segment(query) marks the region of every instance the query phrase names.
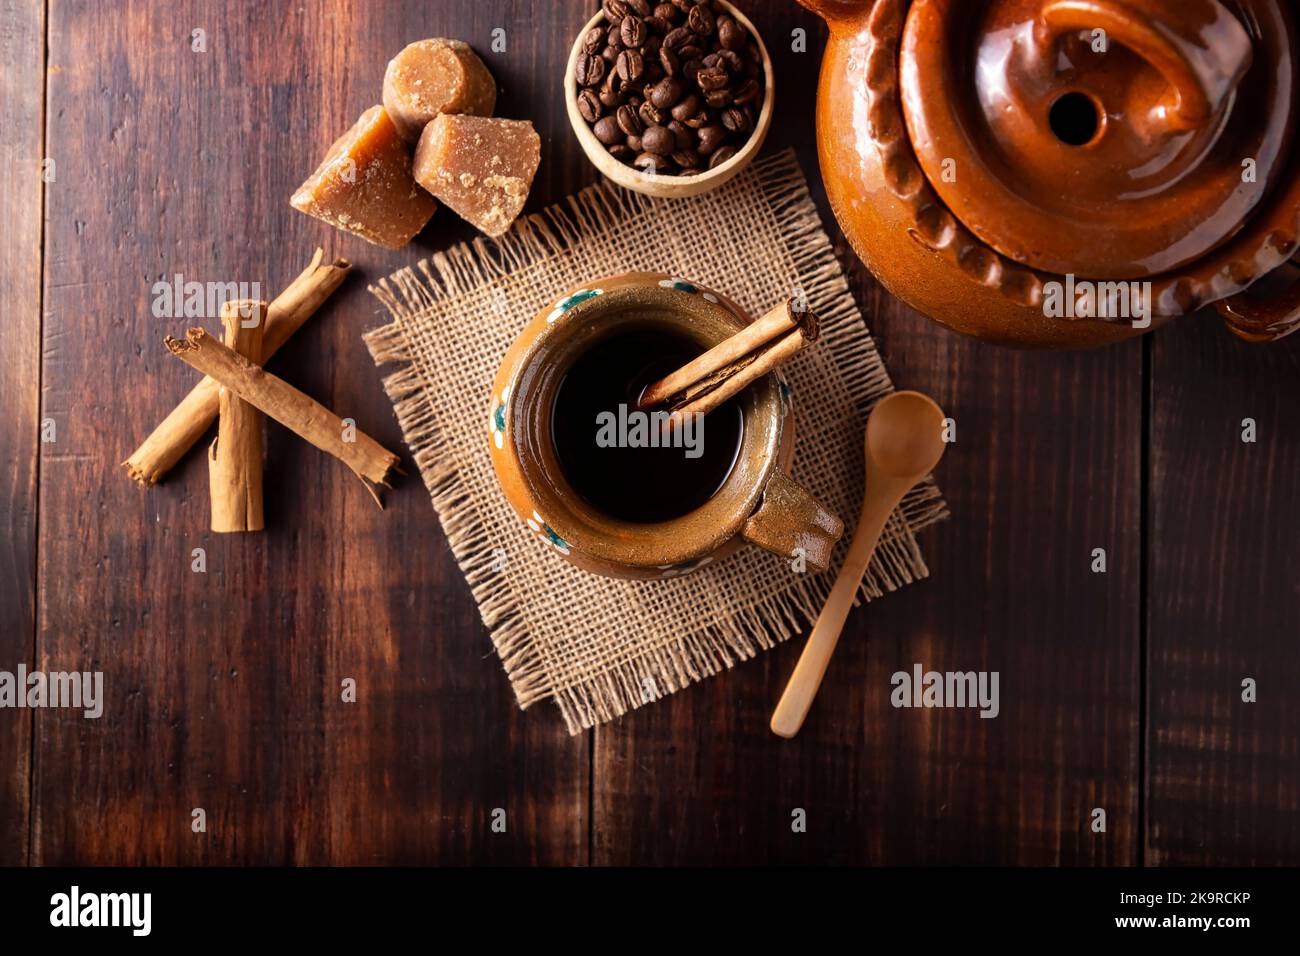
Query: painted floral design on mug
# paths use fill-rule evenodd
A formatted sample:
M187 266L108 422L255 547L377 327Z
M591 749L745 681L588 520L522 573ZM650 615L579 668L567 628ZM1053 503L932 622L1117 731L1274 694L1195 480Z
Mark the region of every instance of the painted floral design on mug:
M673 565L657 566L661 571L661 578L670 578L684 576L708 564L713 560L713 556L705 556L698 559Z
M718 297L711 292L687 280L677 277L671 277L659 281L659 285L664 288L673 289L691 294L700 295L707 301L718 304Z
M569 555L571 550L567 542L550 527L535 509L527 522L528 526L546 542L552 546L563 555Z
M506 410L506 405L510 391L510 386L508 385L502 389L499 401L493 408L490 414L489 427L496 449L502 449L504 445Z
M547 317L547 322L551 324L567 311L582 302L603 294L604 289L596 288L589 289L584 288L576 291L559 300Z

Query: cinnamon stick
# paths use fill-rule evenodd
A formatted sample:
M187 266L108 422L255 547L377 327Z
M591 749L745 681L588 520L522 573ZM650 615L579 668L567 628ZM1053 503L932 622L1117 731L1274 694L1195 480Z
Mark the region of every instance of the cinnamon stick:
M263 502L263 417L261 412L223 386L219 392L219 428L217 438L210 444L208 457L212 524L212 530L219 533L259 531L264 529ZM222 304L221 317L225 330L224 341L228 347L255 364L260 363L267 306L266 301L236 300Z
M703 414L717 407L755 380L777 367L818 337L820 320L810 311L795 311L793 300L788 300L772 309L762 317L676 371L648 386L643 393L638 404L643 411L662 404L677 417L689 414Z
M123 463L131 477L147 487L151 486L170 470L207 430L219 412L219 384L207 377L190 392ZM324 252L318 248L308 266L268 307L263 335L262 353L263 361L267 360L314 314L345 278L352 265L345 259L340 258L323 265Z
M203 328L191 328L183 341L170 336L164 340L168 349L187 364L211 378L315 446L339 459L361 478L377 503L383 505L374 486L387 486L389 473L396 468L399 458L363 432L345 424L337 415L305 394L213 338Z

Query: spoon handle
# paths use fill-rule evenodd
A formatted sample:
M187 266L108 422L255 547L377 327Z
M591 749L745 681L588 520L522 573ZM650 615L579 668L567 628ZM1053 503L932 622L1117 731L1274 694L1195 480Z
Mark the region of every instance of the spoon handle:
M888 518L911 485L897 486L891 481L876 495L868 495L844 563L771 719L770 728L777 735L790 738L798 733L815 697L839 638L859 585L873 554Z

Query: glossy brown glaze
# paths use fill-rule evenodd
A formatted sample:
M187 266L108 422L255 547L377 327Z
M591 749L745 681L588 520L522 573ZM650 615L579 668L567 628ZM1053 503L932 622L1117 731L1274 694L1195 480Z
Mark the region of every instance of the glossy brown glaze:
M827 19L830 29L818 98L819 154L828 197L854 248L887 287L914 307L959 331L1006 344L1039 347L1080 347L1119 341L1245 289L1291 256L1300 232L1300 170L1295 139L1295 5L1274 0L1245 0L1230 6L1211 0L800 0ZM1059 316L1046 307L1076 280L1148 282L1150 326L1126 313L1094 318ZM1296 325L1286 301L1268 307L1283 314L1264 338Z

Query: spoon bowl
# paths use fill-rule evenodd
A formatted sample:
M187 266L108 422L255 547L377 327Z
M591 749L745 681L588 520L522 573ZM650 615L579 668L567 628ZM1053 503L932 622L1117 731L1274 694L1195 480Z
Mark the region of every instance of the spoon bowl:
M868 468L874 467L875 473L892 478L924 477L936 466L944 451L943 430L944 413L930 397L915 391L898 391L883 398L871 412L865 433L865 451Z

